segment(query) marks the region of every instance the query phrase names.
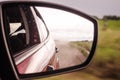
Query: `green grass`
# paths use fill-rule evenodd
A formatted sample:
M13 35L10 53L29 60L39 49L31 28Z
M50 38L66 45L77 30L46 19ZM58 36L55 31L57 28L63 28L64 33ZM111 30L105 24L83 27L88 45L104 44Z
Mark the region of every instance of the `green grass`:
M109 60L115 58L113 61L116 61L114 62L118 61L117 63L119 63L119 62L117 59L120 57L120 29L117 28L120 28L120 21L115 21L117 22L109 20L107 24L111 24L112 25L108 25L106 30L102 30L102 26L103 28L102 23L101 25L100 23L99 31L98 46L96 52L96 60L99 60L97 59L102 58L104 59L99 59L101 60L100 61L105 59L105 61L109 59ZM99 22L101 23L101 21ZM114 26L114 30L113 28Z
M116 30L120 30L120 20L108 20L105 22L103 20L99 20L99 24L101 28L102 27L104 26L104 23L106 23L107 26L106 27L110 28L108 29Z
M120 80L120 20L118 21L113 20L109 20L107 21L107 25L105 29L104 28L104 22L105 21L101 20L99 22L99 33L98 44L96 52L91 64L87 69L73 73L66 74L58 76L42 79L45 80ZM82 44L78 44L76 45L80 45Z

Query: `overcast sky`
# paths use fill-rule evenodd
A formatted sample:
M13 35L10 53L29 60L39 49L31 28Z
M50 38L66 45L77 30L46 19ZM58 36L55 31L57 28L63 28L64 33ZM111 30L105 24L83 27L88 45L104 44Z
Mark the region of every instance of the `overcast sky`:
M54 3L62 4L72 7L86 13L90 15L94 15L101 18L102 17L105 15L115 15L120 16L120 0L43 0L45 1L56 2Z
M63 11L49 8L37 7L36 7L37 9L40 13L44 19L45 22L50 31L52 36L55 40L64 41L85 41L83 40L87 41L91 41L93 40L94 32L94 26L92 22L84 18L77 15L73 14ZM41 19L36 20L38 21ZM42 24L39 22L38 22L38 23Z

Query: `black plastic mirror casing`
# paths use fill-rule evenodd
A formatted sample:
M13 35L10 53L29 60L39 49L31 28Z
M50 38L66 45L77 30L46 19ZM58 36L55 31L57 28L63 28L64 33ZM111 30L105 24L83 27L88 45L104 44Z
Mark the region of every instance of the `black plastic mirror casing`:
M9 1L11 2L6 2L2 3L2 7L0 8L3 8L7 6L7 7L12 6L18 5L22 4L27 5L37 6L46 7L58 9L70 12L71 13L81 16L84 18L88 19L90 21L94 24L94 37L92 47L90 54L87 59L83 64L67 68L57 70L53 71L44 72L31 74L19 74L19 72L18 72L13 59L10 55L12 55L8 53L10 53L8 50L6 54L10 56L7 58L11 61L8 61L11 63L12 71L15 73L13 73L17 80L18 78L21 79L28 79L37 78L37 77L39 78L53 75L60 74L73 71L79 70L84 68L89 64L92 59L95 52L96 47L97 43L98 33L98 26L97 21L93 18L84 13L74 9L66 7L67 6L63 6L56 4L51 3L36 1L25 1L27 2L23 1L19 1L15 2L16 1ZM1 20L2 28L4 27L3 23L4 23L1 15ZM7 43L6 39L4 42L5 43ZM7 45L5 45L6 47L7 49ZM4 32L3 30L2 32Z

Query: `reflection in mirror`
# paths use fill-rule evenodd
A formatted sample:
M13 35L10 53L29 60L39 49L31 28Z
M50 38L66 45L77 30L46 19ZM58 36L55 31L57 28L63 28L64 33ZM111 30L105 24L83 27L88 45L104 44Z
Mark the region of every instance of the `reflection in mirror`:
M78 15L68 12L55 9L39 7L37 7L37 8L39 12L43 17L45 21L45 22L49 29L51 34L55 41L56 47L57 47L59 51L57 55L57 56L59 60L59 68L65 68L81 64L86 60L89 55L92 45L94 34L94 26L92 22Z
M78 15L72 13L57 9L41 7L36 6L36 7L31 6L19 5L18 6L4 7L3 11L4 15L4 24L6 32L9 46L19 73L22 74L50 71L74 66L79 65L85 62L88 57L90 53L94 36L94 24L90 21Z

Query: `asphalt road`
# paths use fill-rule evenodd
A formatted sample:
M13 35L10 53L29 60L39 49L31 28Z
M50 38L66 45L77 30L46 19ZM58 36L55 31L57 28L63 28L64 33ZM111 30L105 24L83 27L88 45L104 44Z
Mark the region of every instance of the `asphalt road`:
M62 68L73 66L80 64L86 60L86 57L76 48L70 45L70 42L58 41L56 41L57 48L59 49L59 53L58 51L57 55L59 59L59 63L61 69Z

